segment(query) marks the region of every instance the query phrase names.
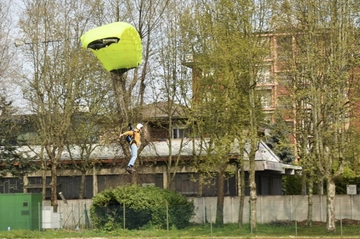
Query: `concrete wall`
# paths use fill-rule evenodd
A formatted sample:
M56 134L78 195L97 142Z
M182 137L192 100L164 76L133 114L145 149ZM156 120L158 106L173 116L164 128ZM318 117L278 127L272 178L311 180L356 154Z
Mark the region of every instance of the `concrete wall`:
M291 220L302 221L307 219L308 205L308 200L307 196L302 196L257 196L257 220L259 224L275 221ZM360 220L360 195L336 195L335 208L336 219L349 219ZM207 197L205 198L190 198L194 201L195 207L195 214L191 221L196 223L215 222L216 212L216 207L217 197ZM225 197L224 218L224 223L237 223L239 215L239 197ZM313 221L326 221L326 196L321 196L315 195L313 198ZM249 197L245 197L243 216L243 222L245 223L249 222Z
M258 196L257 203L257 220L259 224L275 221L291 220L302 221L307 219L308 200L307 196ZM61 222L62 228L68 228L73 229L86 227L90 218L90 214L89 210L91 205L91 199L85 200L68 200L66 204L60 200L58 213L61 213ZM349 219L360 220L360 195L337 195L335 207L336 219ZM190 222L198 223L215 222L217 197L196 197L188 199L193 201L195 206L194 215ZM237 223L239 212L239 197L225 197L224 218L224 223ZM315 195L313 198L313 221L326 221L326 196L319 196ZM243 223L249 222L249 197L245 197L245 201L243 215ZM50 205L47 200L43 205Z
M66 203L60 199L58 202L58 213L60 213L60 220L59 225L60 223L60 228L69 229L74 229L87 228L87 226L91 226L90 212L90 208L92 201L91 199L86 199L84 200L69 200L68 199ZM50 201L43 201L43 206L50 206Z

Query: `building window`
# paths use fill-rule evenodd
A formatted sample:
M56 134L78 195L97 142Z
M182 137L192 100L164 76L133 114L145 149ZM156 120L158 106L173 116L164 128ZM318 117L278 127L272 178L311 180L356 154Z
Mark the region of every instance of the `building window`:
M270 124L272 123L272 115L268 114L266 116L265 114L264 121L265 123Z
M277 44L277 54L278 60L286 60L291 59L292 55L292 36L277 36L276 40Z
M277 75L278 83L278 84L282 86L289 87L291 85L292 81L292 80L289 74L285 72L282 72Z
M271 41L270 37L266 36L265 37L261 37L260 42L260 47L266 51L266 55L263 57L266 59L270 59L272 57L271 54L271 44L270 39Z
M186 137L187 135L188 130L187 129L179 128L173 128L173 132L172 130L173 133L172 138L175 139L179 139L183 137Z
M41 144L40 138L39 137L36 132L29 132L22 134L17 137L17 141L18 145L37 145Z
M267 84L272 83L271 70L271 65L265 65L257 67L257 83L262 84Z
M205 78L213 77L215 73L215 69L213 68L209 68L211 69L203 70L202 73L202 77Z
M272 106L272 101L271 90L260 90L258 93L260 98L261 104L263 108L271 108Z

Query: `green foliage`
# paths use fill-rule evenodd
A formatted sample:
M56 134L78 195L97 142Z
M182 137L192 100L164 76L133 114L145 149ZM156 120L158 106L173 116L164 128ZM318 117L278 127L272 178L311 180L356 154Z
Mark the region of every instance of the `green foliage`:
M287 176L284 176L283 178L283 182L284 194L287 195L301 195L302 185L302 176L300 175L295 175L297 176L291 175Z
M338 178L335 180L336 186L336 194L347 194L347 186L350 185L357 185L358 190L359 189L360 181L360 176L348 177L347 177L343 175L342 176Z
M174 226L180 229L189 226L189 221L194 209L193 203L188 201L187 198L176 192L155 187L142 187L135 185L129 186L121 187L106 190L100 193L93 198L93 203L90 209L90 214L94 227L99 229L108 230L108 231L123 227L125 221L126 229L137 229L151 225L160 228L166 228L167 208L168 212L169 226Z
M309 227L298 221L296 226L294 221L277 221L271 223L258 225L256 232L251 232L250 226L246 224L239 228L237 224L226 224L222 226L210 225L211 224L192 225L184 230L173 230L167 231L160 229L151 228L144 230L126 230L118 229L111 232L100 230L50 230L38 231L22 230L0 231L0 238L205 238L290 238L344 238L358 238L359 232L359 224L347 225L343 221L342 228L333 232L328 232L323 225L316 225Z
M289 137L290 135L290 131L288 127L284 121L280 119L277 119L275 123L271 127L270 135L266 137L266 143L275 153L284 163L290 163L294 161L295 157L293 146L290 143Z
M292 176L294 175L290 175L288 176L284 176L283 179L282 186L283 184L284 194L287 195L301 195L302 185L302 176L300 175ZM336 194L347 194L347 186L350 184L360 185L360 177L356 176L355 176L349 172L350 170L349 168L345 168L344 171L345 173L340 177L335 180L336 188ZM314 187L313 189L313 193L316 194L318 193L318 187ZM326 180L324 183L324 189L326 193Z
M35 171L37 168L36 164L33 163L33 158L27 156L22 154L17 150L18 136L21 132L21 126L18 126L23 119L19 116L15 115L16 111L15 111L11 101L7 101L4 96L0 96L0 156L1 162L0 171L0 175L12 174L14 177L18 177L20 178L24 175L29 172Z

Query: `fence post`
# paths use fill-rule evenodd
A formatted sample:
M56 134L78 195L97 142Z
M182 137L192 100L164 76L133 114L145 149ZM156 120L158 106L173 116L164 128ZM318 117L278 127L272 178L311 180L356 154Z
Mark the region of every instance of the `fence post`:
M210 218L210 224L211 236L211 238L213 234L212 227L212 211L211 213L212 209L212 205L210 205L210 210L209 214Z
M81 209L79 201L78 203L78 207L77 205L78 209L78 223L76 227L76 230L80 230L81 226L80 222L81 224L81 210L80 212Z
M236 218L238 218L238 209L236 212L235 207L236 209L235 204L235 197L233 197L235 196L231 197L231 210L232 218L231 220L233 220L230 222L234 223L236 223L240 220L236 221Z
M293 216L294 218L293 213L294 212L295 214L295 210L293 206L293 197L294 196L290 195L290 221L293 220Z
M38 226L39 224L38 228L39 226L39 231L41 231L42 225L40 225L41 223L42 211L42 207L40 207L40 202L38 202Z
M203 223L205 224L207 219L206 216L207 218L206 208L205 197L202 197L202 201L203 211Z
M263 212L262 207L263 207L262 203L263 199L262 201L262 196L259 196L260 201L260 205L261 219L261 224L264 224L264 213L261 212Z
M85 228L89 229L90 227L90 222L88 212L87 205L85 201L84 206L85 221Z
M294 206L293 208L293 203L291 203L292 207L291 205L291 209L295 210L294 211L294 215L295 227L295 235L297 238L297 224L296 211L296 207ZM291 202L293 202L293 199L291 195Z
M125 201L123 204L123 228L125 231L126 227L125 225L127 224L125 223L126 219L125 206Z
M340 201L340 234L342 238L342 204Z
M63 207L62 209L59 205L58 211L59 213L59 217L60 229L63 229L62 218L63 220L63 213L64 215L63 211ZM65 209L65 204L64 207Z
M322 218L319 220L323 222L324 221L323 218L323 198L322 200L323 196L324 195L320 195L320 217Z
M351 194L350 196L351 204L351 220L355 219L353 217L353 210L354 202L353 204L354 199L354 195Z
M166 201L166 220L167 228L167 232L169 232L169 212L168 201Z
M249 216L250 230L251 236L253 234L252 221L250 220L252 220L251 216L252 208L251 201L250 203L251 197L249 200Z

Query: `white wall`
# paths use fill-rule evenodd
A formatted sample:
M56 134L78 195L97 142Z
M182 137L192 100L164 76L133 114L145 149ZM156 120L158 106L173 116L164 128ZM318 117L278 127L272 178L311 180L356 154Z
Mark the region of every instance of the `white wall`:
M257 196L257 220L259 224L275 221L294 221L292 220L302 221L307 219L308 205L308 200L307 196L296 195L298 196ZM337 195L335 209L336 219L351 219L360 220L360 195ZM191 221L195 223L211 222L209 221L215 222L216 214L216 207L217 197L208 197L206 198L190 198L194 201L195 207L195 214ZM224 218L224 223L237 223L239 214L239 197L225 197ZM326 221L326 196L321 196L315 195L313 198L313 221ZM244 203L243 220L244 224L249 222L249 197L247 196Z
M275 221L302 221L307 219L308 197L299 195L295 196L257 196L257 220L259 224ZM91 198L84 200L67 200L67 204L60 200L58 211L61 215L61 222L62 228L69 228L74 229L77 227L84 228L86 224L86 216L85 209L89 219L90 215ZM336 219L349 219L360 220L360 195L337 195L335 209ZM203 223L212 221L215 222L217 197L192 197L188 199L193 201L195 206L194 216L192 217L191 222L196 223ZM237 223L239 212L239 197L225 197L224 218L224 223ZM313 198L313 221L326 221L326 196L319 196L315 195ZM243 223L249 223L249 198L248 195L245 199L243 215ZM43 205L49 205L49 201L45 201Z

